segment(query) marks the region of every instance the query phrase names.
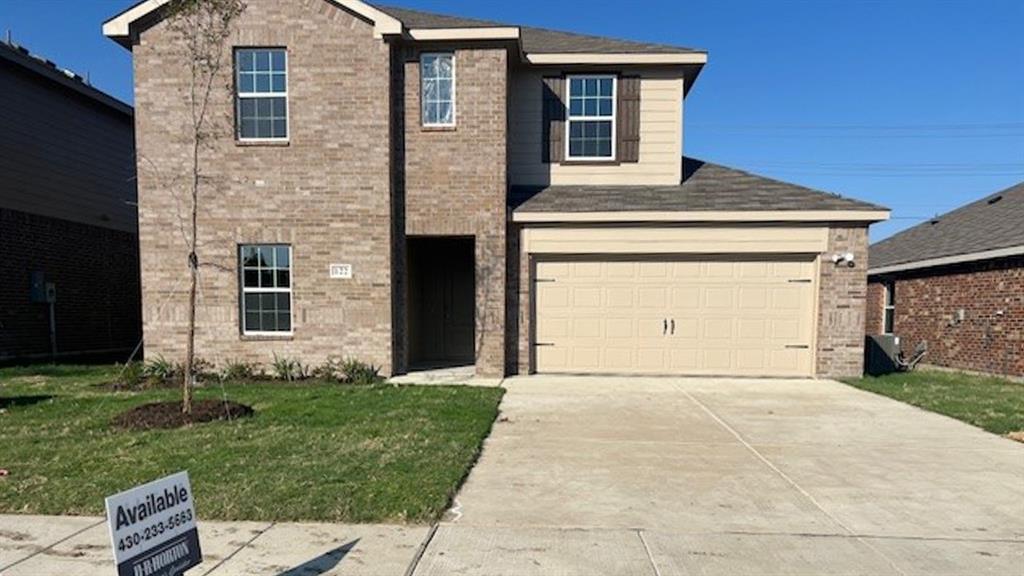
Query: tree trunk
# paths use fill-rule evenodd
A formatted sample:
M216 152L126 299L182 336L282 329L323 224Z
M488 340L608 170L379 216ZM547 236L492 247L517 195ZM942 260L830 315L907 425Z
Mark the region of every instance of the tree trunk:
M192 398L194 363L195 353L194 349L195 343L197 282L197 255L193 251L189 256L190 280L189 305L189 315L187 337L187 344L183 380L183 405L182 410L185 415L191 414L192 406Z

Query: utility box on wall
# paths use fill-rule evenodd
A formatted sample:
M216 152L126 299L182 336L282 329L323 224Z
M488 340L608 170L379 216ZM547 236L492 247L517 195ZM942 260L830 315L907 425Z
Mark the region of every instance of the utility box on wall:
M31 273L30 284L30 301L33 303L48 303L47 294L47 285L45 279L45 273L41 271L35 271Z

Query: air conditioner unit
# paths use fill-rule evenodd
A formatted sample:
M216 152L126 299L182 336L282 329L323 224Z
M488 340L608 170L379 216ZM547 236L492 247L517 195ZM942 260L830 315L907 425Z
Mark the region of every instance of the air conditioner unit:
M897 358L901 350L899 337L892 335L872 335L867 337L865 349L866 356L865 369L866 373L873 376L879 376L898 371Z

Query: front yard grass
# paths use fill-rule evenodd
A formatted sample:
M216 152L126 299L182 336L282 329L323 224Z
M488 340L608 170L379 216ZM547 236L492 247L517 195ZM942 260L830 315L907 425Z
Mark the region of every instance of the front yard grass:
M439 517L472 466L498 412L501 388L353 386L323 383L284 384L264 382L198 389L196 398L230 399L254 407L254 418L195 425L191 428L137 432L117 431L109 424L114 416L141 403L181 399L177 390L164 389L141 392L115 392L102 385L118 376L116 367L66 367L0 369L0 468L10 472L0 479L0 513L102 515L105 496L180 470L189 470L200 518L226 520L366 522L429 522Z
M993 433L1003 435L1024 430L1024 384L994 377L924 370L914 372L844 380L850 385L899 400L925 409L955 418Z

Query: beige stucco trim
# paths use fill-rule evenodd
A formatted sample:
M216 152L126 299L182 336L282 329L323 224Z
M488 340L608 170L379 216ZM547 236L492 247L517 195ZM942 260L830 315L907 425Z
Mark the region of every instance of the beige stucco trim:
M374 35L379 38L385 35L397 35L403 32L403 24L397 19L360 0L329 0L335 4L347 9L373 22L374 26ZM170 0L147 0L117 15L104 23L102 29L104 35L111 38L127 38L130 34L130 27L132 23L170 2Z
M906 271L953 264L965 263L998 258L1024 255L1024 245L1012 247L978 252L960 255L930 259L869 269L867 274L874 275Z
M484 40L519 40L521 30L517 27L492 27L490 28L454 28L432 29L409 29L408 34L411 39L422 41L461 41Z
M637 227L587 227L527 228L522 231L523 254L533 255L540 254L732 254L736 253L759 254L818 254L828 251L828 227L738 227L720 226L716 227L655 228Z
M653 64L705 64L707 60L707 53L672 53L666 54L654 53L532 53L527 53L525 57L530 64L541 65L558 65L579 64L592 65L609 64L613 65L634 64L638 65Z
M837 222L875 222L888 220L890 212L886 211L697 211L675 212L631 211L621 212L515 212L512 221L523 223L596 223L619 222Z

